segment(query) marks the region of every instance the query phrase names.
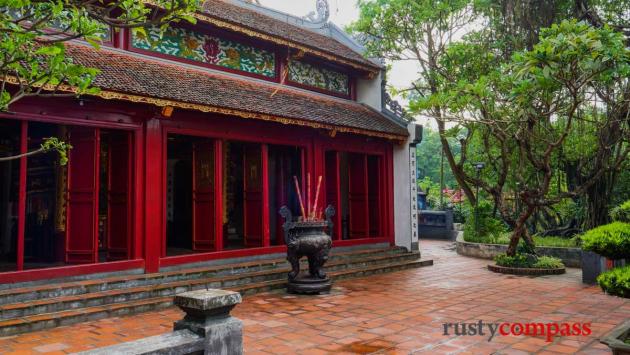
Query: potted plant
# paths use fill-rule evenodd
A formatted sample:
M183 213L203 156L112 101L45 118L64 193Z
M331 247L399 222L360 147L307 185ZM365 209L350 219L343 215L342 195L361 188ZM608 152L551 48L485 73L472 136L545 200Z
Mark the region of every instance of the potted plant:
M602 273L613 268L625 265L625 259L630 258L630 201L628 201L611 211L612 223L600 226L588 231L581 237L582 241L582 274L584 283L593 284L597 281L597 277Z

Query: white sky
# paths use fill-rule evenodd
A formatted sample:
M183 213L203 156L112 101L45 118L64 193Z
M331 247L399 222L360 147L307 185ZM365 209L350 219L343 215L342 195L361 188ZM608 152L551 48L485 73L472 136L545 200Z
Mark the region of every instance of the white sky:
M341 28L358 19L359 12L356 6L356 0L329 0L330 9L330 21L334 23ZM391 71L388 74L388 84L396 88L408 88L412 80L418 77L417 63L410 61L401 61L393 63ZM315 6L316 0L259 0L263 6L285 12L300 17L307 15L310 11L315 11ZM418 119L419 123L426 125L433 125L432 120L424 119ZM402 100L398 98L402 105Z

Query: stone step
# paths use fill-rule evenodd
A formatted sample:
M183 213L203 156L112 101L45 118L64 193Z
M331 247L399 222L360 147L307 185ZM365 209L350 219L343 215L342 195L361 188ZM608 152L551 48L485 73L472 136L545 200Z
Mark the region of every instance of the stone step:
M216 276L189 280L187 279L162 283L115 289L40 299L29 301L11 303L0 306L0 319L8 319L95 306L99 306L143 299L170 296L183 292L206 288L226 288L273 280L284 280L289 270L288 266L284 266L273 269L222 276ZM386 264L397 261L410 261L418 259L419 255L415 253L391 254L386 253L382 255L370 255L360 258L345 260L336 259L326 264L326 271L337 271L352 268L359 268L374 265Z
M13 318L0 321L0 336L6 336L74 324L87 321L111 317L115 317L162 309L172 306L173 296L157 297L82 308ZM348 268L329 272L330 277L334 280L401 270L432 265L432 260L417 260L391 262L391 263L354 268ZM241 292L244 296L286 287L286 279L276 279L235 286L227 289Z
M53 283L23 287L19 285L8 289L0 290L0 305L66 296L76 295L139 286L165 283L173 281L197 279L220 275L233 275L256 271L270 270L289 265L284 258L271 259L210 266L200 266L150 274L127 275L102 278L97 278L79 281ZM342 252L331 251L330 262L337 260L348 260L362 258L371 255L396 255L404 253L404 249L393 248L364 249Z

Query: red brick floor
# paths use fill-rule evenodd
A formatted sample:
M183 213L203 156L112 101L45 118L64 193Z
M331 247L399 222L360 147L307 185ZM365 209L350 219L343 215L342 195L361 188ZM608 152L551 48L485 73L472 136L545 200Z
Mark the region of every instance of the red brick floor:
M245 351L249 354L283 354L368 353L391 354L426 353L491 354L563 353L608 354L607 348L598 342L599 337L624 320L630 319L630 300L604 295L598 288L581 285L579 270L571 269L566 275L531 278L495 274L486 270L487 261L458 256L451 242L422 241L423 257L435 259L435 266L337 282L331 294L311 297L291 296L278 292L247 297L233 312L244 324ZM181 315L176 308L121 318L113 318L0 339L0 354L63 354L117 343L167 332ZM491 322L591 322L593 335L557 337L551 344L538 337L497 336L490 343L487 336L444 336L443 322L475 322L479 320Z

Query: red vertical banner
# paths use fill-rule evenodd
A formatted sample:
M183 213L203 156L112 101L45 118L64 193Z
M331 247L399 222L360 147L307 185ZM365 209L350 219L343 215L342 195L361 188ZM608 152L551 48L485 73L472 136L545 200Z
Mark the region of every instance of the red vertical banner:
M335 240L342 240L342 217L341 202L339 160L339 153L335 151L329 151L324 154L325 158L325 177L324 182L326 194L326 206L330 204L335 208L336 212L335 216L333 218L334 226L334 230L329 232L331 233L331 237Z
M24 243L25 233L26 211L26 204L27 164L28 160L25 155L20 158L18 208L18 225L16 254L17 264L17 270L23 270L24 264ZM21 121L20 148L20 154L26 154L28 149L28 121Z
M193 250L198 251L214 251L215 249L215 187L215 160L214 145L212 141L206 140L193 143L193 189L192 193L193 207Z
M263 243L263 185L262 152L261 145L257 144L244 144L243 173L243 182L244 227L244 237L245 247L261 247Z
M65 258L66 263L95 263L98 259L98 200L99 152L99 130L94 128L74 127L70 129L69 140L72 147L69 154L68 171L68 182L66 243Z
M366 238L369 234L368 202L367 169L367 160L366 155L351 153L348 156L348 177L349 181L348 192L349 224L349 239Z
M108 223L107 228L107 260L120 260L129 259L131 249L132 211L131 207L132 161L132 143L131 132L122 132L118 134L113 134L108 137L108 190L107 194L108 204L107 219Z

